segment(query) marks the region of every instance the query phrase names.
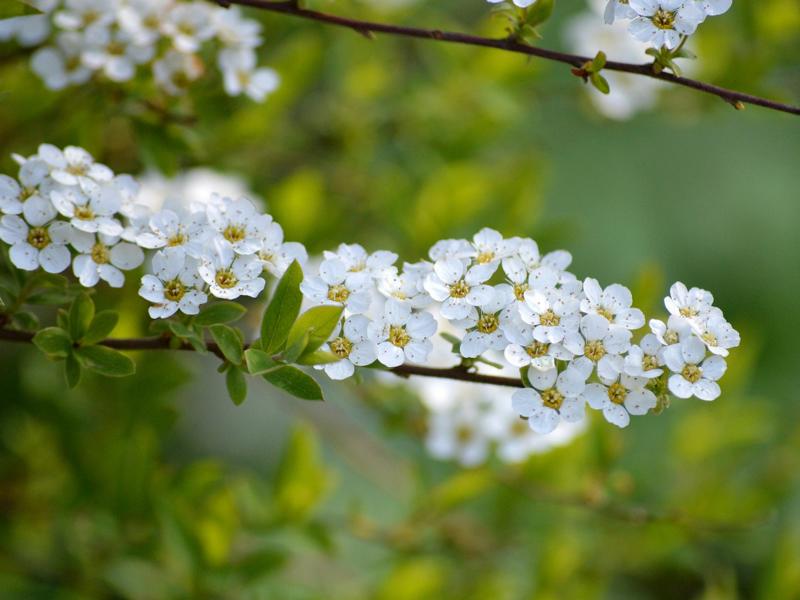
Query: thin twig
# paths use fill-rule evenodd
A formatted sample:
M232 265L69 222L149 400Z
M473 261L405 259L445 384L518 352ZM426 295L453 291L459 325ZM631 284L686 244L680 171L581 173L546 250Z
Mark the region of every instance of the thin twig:
M463 33L396 25L366 21L300 8L296 0L280 1L258 0L211 0L224 7L235 4L298 17L349 29L367 37L375 33L498 49L562 63L578 68L593 59L589 57L566 53L528 45L508 38L488 38ZM638 64L608 61L603 69L644 76L697 90L704 93L716 96L738 109L742 108L745 103L800 116L800 107L778 102L684 77L680 77L663 71L655 73L650 63Z
M385 370L402 377L420 376L446 379L511 387L524 387L520 379L477 373L460 367L444 368L437 368L414 365L401 365L401 366ZM172 337L160 337L136 338L110 338L103 340L98 344L114 349L124 351L153 350L171 350L196 351L190 344L185 343L175 346ZM34 333L5 329L0 329L0 340L24 343L32 342ZM211 341L206 341L206 347L208 351L222 358L222 353L218 345Z

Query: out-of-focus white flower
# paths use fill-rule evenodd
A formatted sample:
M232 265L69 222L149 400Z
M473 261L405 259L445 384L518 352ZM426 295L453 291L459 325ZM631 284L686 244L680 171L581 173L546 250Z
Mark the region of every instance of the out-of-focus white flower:
M183 53L196 53L200 48L201 44L215 35L214 22L211 15L211 6L205 4L193 2L194 3L177 3L167 13L162 23L161 28L164 34L171 38L175 49Z
M238 96L244 94L259 103L279 87L280 79L276 71L266 67L258 68L255 52L249 48L224 50L219 53L218 63L223 75L224 89L230 96Z
M153 63L153 71L156 82L164 91L171 95L181 95L185 93L191 84L202 76L204 72L204 65L201 59L194 54L169 51L164 56Z
M53 90L59 90L72 85L79 85L87 82L92 77L92 71L85 66L81 58L85 47L85 42L83 36L76 32L65 31L60 33L56 39L56 45L44 47L36 51L31 57L31 68L44 82L46 87Z
M153 46L140 44L129 34L122 30L113 31L105 28L92 28L85 34L86 44L81 56L84 65L95 71L101 71L110 81L121 82L128 81L134 77L137 66L149 61L153 57L154 51Z

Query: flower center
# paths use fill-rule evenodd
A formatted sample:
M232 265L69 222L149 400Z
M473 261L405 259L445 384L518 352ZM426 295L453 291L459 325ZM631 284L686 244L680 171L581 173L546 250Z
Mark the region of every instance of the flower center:
M225 289L229 289L238 284L238 280L231 270L227 269L224 269L217 272L215 277L215 281L217 285L221 288Z
M611 385L608 389L608 396L611 401L612 402L619 405L623 404L628 392L626 388L622 384L617 382Z
M188 88L191 83L192 79L188 73L184 70L175 71L172 75L172 82L174 86L180 89Z
M716 336L710 332L706 332L701 335L702 340L710 346L718 346L718 340Z
M27 242L36 249L40 250L48 246L51 241L48 230L43 227L35 227L30 229L27 238Z
M462 424L457 427L456 432L456 438L458 442L464 444L470 442L474 437L474 430L470 425Z
M353 345L346 337L338 337L329 343L329 346L333 354L342 359L347 358L351 353Z
M606 318L608 321L613 323L614 319L614 316L612 312L608 309L603 307L604 308L598 308L596 313Z
M547 355L549 348L549 344L537 341L534 341L531 345L525 348L526 353L532 358L538 358Z
M496 331L499 325L499 321L496 315L490 314L483 314L479 319L477 324L477 328L479 332L483 333L488 334L492 333Z
M540 316L540 324L546 326L558 326L560 323L560 317L551 309L549 309Z
M186 288L180 280L175 279L166 283L164 287L164 295L166 299L173 302L177 302L181 300L185 294Z
M84 27L87 27L95 22L100 18L100 14L98 12L91 10L87 10L83 15L83 23Z
M100 242L94 244L91 250L90 255L93 261L98 265L105 264L109 262L109 253L107 247Z
M690 307L683 307L679 309L679 314L684 317L687 318L692 318L698 315L697 311Z
M669 11L659 8L651 18L652 23L658 28L664 30L668 30L673 29L676 17L676 12L672 11Z
M67 166L66 171L71 174L75 176L82 176L86 175L87 171L87 166L81 163L76 164L71 164Z
M185 244L188 238L182 232L178 232L167 240L167 247L175 247L180 246Z
M106 50L109 55L116 56L124 56L126 48L122 43L115 41L107 44Z
M89 206L76 206L74 213L74 217L80 220L91 220L96 216Z
M587 358L594 362L598 361L606 355L606 350L601 340L593 340L586 343L584 353Z
M494 260L495 256L494 252L490 251L483 251L478 254L476 258L477 263L481 264L485 264L489 263Z
M36 193L36 188L30 188L24 187L26 188L22 188L19 196L19 200L23 202L25 201Z
M400 348L404 348L409 343L411 339L405 328L406 327L394 325L390 327L388 339L390 343Z
M81 65L82 67L82 62L79 56L72 56L65 59L65 71L70 72L77 70Z
M520 419L516 419L512 424L510 430L510 434L514 437L519 437L524 435L531 430L524 420Z
M647 371L650 370L656 369L659 367L658 360L655 356L651 355L645 355L642 362L643 370Z
M468 286L464 280L460 280L450 287L450 296L454 298L463 298L467 296L470 290L469 286Z
M195 35L195 27L191 23L187 22L182 22L178 24L176 29L183 35L191 37Z
M702 371L697 365L687 364L683 369L681 373L684 378L691 383L695 383L701 379L702 375Z
M331 301L339 303L345 303L349 297L350 292L344 285L338 284L330 286L327 294L327 298Z
M554 410L559 410L563 403L565 397L555 388L550 388L540 393L543 405Z
M664 341L669 345L676 344L679 340L679 336L677 332L673 330L667 330L664 335Z
M275 257L273 253L265 250L262 250L257 253L258 258L264 262L268 263L272 263Z
M517 301L523 302L524 296L525 292L529 289L529 285L526 283L519 284L515 284L513 288L514 295Z
M228 241L233 244L244 240L246 236L246 232L245 228L239 225L230 224L224 229L223 233L223 237Z

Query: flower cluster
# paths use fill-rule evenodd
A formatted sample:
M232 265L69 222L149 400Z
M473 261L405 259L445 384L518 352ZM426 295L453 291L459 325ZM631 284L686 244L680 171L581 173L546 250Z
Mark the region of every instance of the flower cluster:
M732 6L732 0L608 0L604 16L606 24L612 24L618 19L630 20L628 31L635 39L649 44L658 49L676 50L708 16L716 16L725 13Z
M259 102L278 86L278 76L272 69L258 67L255 50L262 42L260 24L244 17L237 8L224 9L199 0L34 0L33 5L43 13L5 21L6 36L14 34L21 44L33 46L47 43L32 55L31 66L48 88L56 90L85 83L96 74L116 83L131 81L142 66L149 65L156 85L167 94L180 95L205 74L207 61L215 61L222 75L225 91L232 96L244 94Z
M567 269L573 257L563 250L542 254L534 239L504 236L486 227L469 239L442 239L429 250L429 259L397 266L398 254L383 250L370 253L358 244L342 244L334 251L325 252L315 269L306 268L300 289L308 304L341 306L342 319L323 348L333 360L319 366L334 380L352 376L357 368L377 362L388 368L430 361L433 335L442 328L458 332L453 349L467 369L502 359L508 368L521 370L526 387L512 394L513 407L536 433L550 433L563 421L571 423L582 421L587 404L616 426L627 426L631 415L644 415L668 396L713 400L721 394L717 382L725 372L729 349L739 345L739 336L705 290L674 284L664 302L670 318L649 321L649 331L635 342L633 333L646 327L645 315L633 305L631 292L619 283L604 287L594 278L579 279ZM305 266L308 254L300 243L285 242L282 227L248 200L214 196L207 202L164 206L155 214L137 199L138 185L130 176L115 174L78 147L57 148L44 143L32 157L14 156L20 165L18 179L0 175L0 238L10 245L9 258L19 269L60 273L70 266L79 283L90 288L102 279L114 288L124 285L124 272L144 262L144 249L153 252L138 293L150 303L151 318L168 318L179 312L191 316L211 297L229 300L262 295L266 274L279 278L295 260Z

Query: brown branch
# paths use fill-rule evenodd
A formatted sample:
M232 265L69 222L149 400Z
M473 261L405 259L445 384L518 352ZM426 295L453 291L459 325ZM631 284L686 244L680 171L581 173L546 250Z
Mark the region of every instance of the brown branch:
M438 368L414 365L401 365L401 366L386 370L401 377L420 376L503 386L508 387L524 387L520 379L477 373L461 367L443 368ZM186 342L175 347L171 337L150 337L146 338L107 338L98 344L121 351L156 350L171 350L194 351L193 347ZM11 342L28 343L32 341L35 333L4 329L0 329L0 340ZM211 341L206 341L206 347L208 351L222 358L222 353L218 345Z
M293 16L349 29L367 37L376 33L497 49L562 63L578 68L592 58L528 45L508 38L487 38L461 33L379 23L338 16L301 8L296 0L281 1L259 0L211 0L224 7L235 4ZM800 115L800 107L786 104L664 72L655 73L650 63L638 64L608 61L603 69L644 76L697 90L704 93L716 96L738 109L743 108L743 104L751 104L786 113Z

